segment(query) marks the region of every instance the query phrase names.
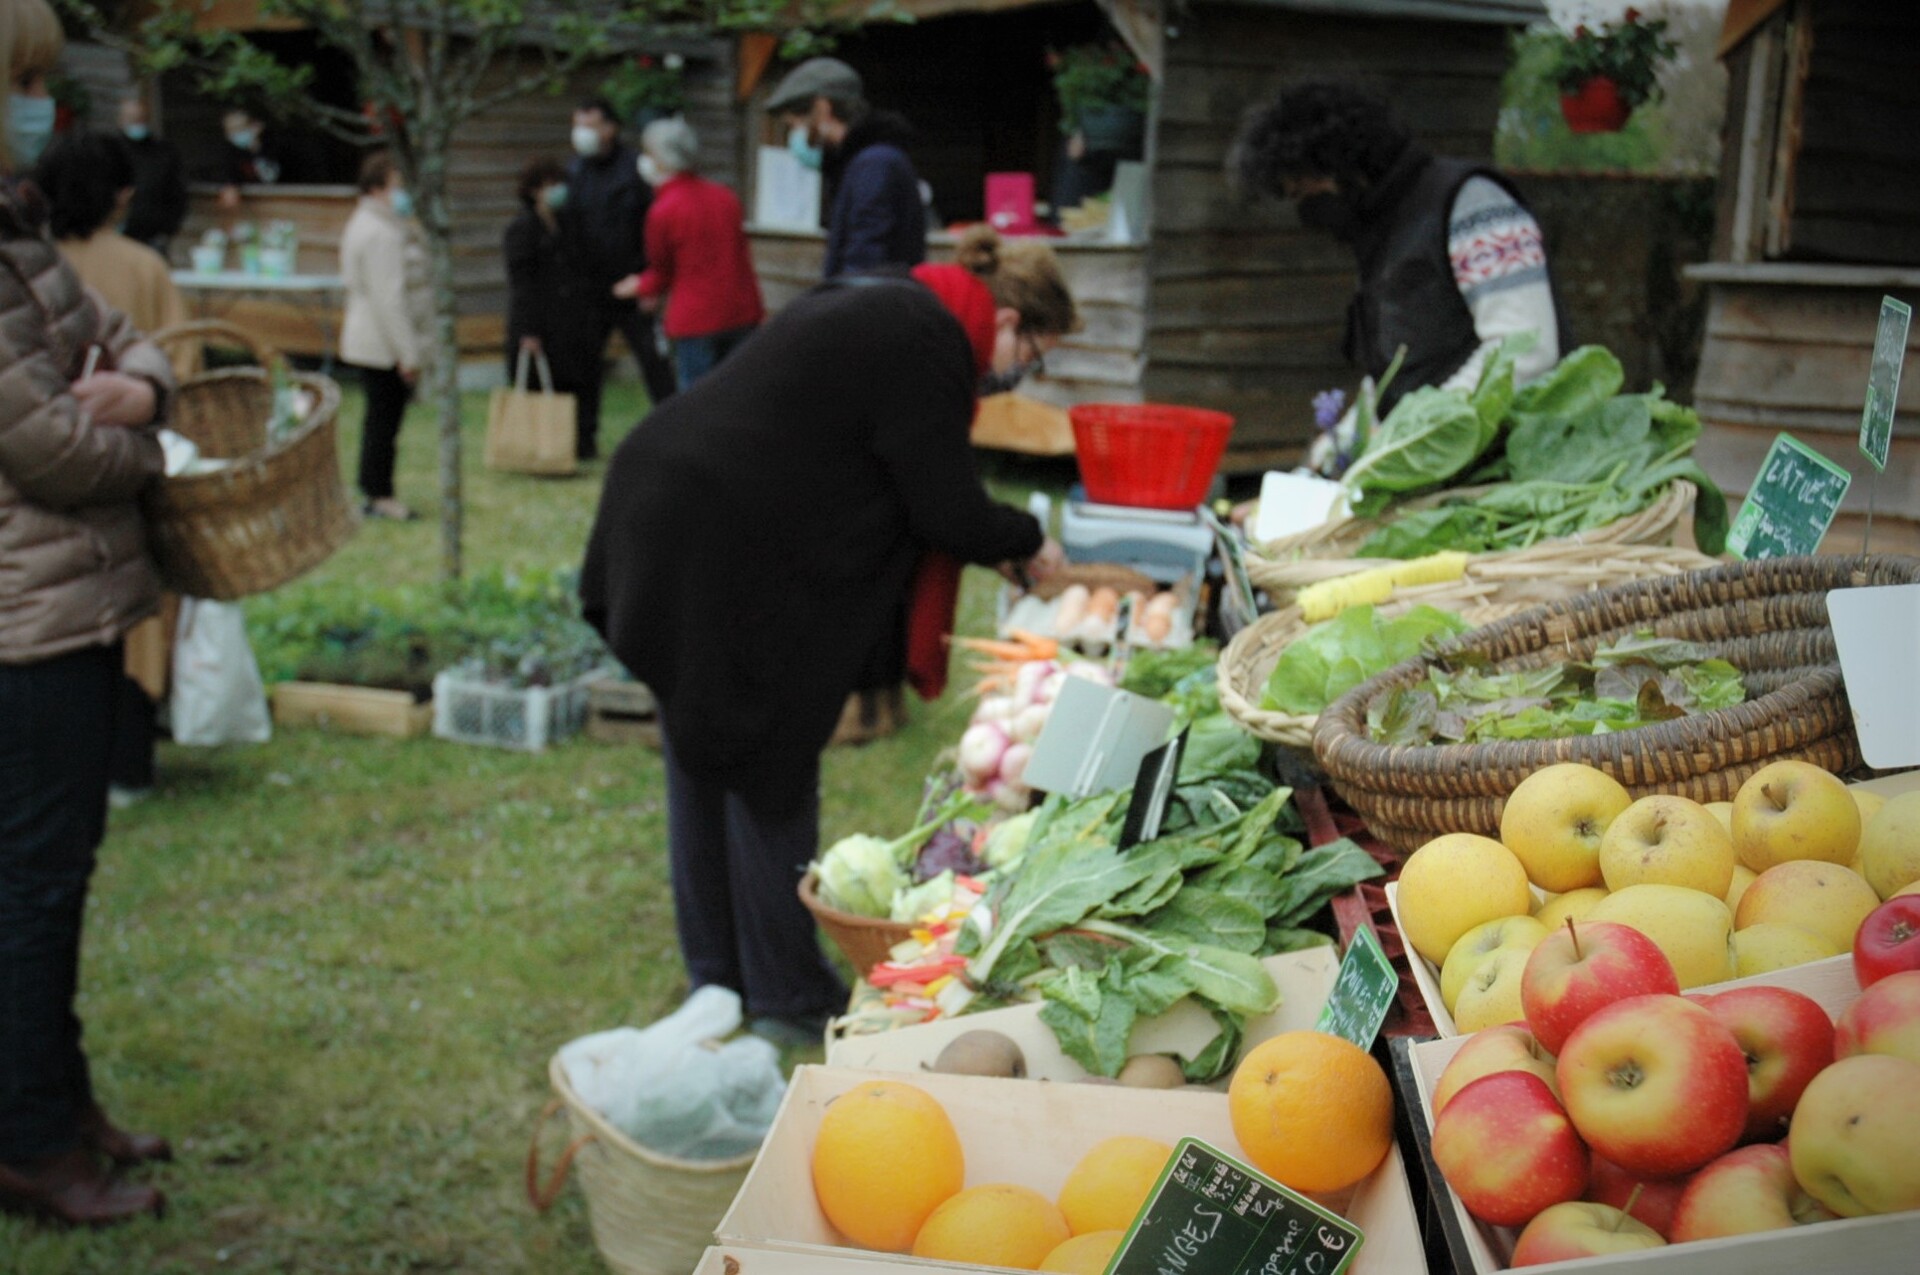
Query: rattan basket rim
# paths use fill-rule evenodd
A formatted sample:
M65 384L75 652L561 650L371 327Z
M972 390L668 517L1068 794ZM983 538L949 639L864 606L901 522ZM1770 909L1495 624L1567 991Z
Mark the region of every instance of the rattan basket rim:
M168 493L189 492L197 488L212 489L231 484L244 476L259 472L284 455L296 451L315 431L334 428L342 398L338 385L330 378L316 374L295 372L289 375L293 381L316 392L319 398L298 427L281 439L273 441L244 456L225 458L228 462L217 469L195 474L184 474L165 477L161 485ZM262 377L266 375L256 368L236 368L207 373L206 377L226 377L237 372L242 376Z
M877 933L884 931L898 934L902 938L908 937L914 927L911 922L897 922L887 918L874 918L846 912L825 904L815 888L817 865L810 865L802 875L799 887L800 898L817 919L824 923L830 921L852 930L862 930Z
M734 1157L712 1160L687 1160L656 1152L637 1142L609 1122L581 1099L570 1083L561 1059L561 1051L556 1050L549 1062L549 1079L555 1092L573 1113L592 1129L596 1139L609 1149L658 1167L676 1171L703 1174L727 1172L749 1167L759 1155L757 1150Z

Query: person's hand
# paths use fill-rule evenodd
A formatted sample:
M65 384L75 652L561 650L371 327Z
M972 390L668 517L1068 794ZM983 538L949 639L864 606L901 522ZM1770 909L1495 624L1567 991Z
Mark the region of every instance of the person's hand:
M649 315L657 313L661 308L661 298L657 296L639 297L637 304L640 310Z
M521 338L519 346L520 351L530 356L539 356L543 351L542 339L535 335L526 335Z
M612 294L615 298L623 300L632 300L639 296L639 275L629 275L619 280L613 285Z
M96 424L127 427L143 426L153 420L157 406L157 396L153 385L145 379L114 371L96 373L72 384L71 394Z
M1062 546L1049 535L1044 541L1039 551L1023 565L1028 578L1035 583L1041 583L1065 569L1067 562Z
M223 210L231 212L239 209L242 201L240 189L234 185L227 185L220 188L217 198L217 206Z
M417 383L419 373L419 369L415 367L400 366L395 369L401 378L409 387Z
M1077 162L1083 159L1087 152L1085 137L1083 133L1077 130L1069 136L1066 147L1068 158L1072 161Z

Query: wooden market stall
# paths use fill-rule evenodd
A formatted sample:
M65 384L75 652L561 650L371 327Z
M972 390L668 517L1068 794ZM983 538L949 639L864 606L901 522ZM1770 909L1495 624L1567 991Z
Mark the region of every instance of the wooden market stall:
M1881 296L1920 305L1920 89L1910 65L1920 45L1920 9L1870 0L1734 0L1727 13L1720 50L1730 73L1730 93L1713 260L1688 272L1710 289L1708 323L1696 389L1697 406L1709 427L1698 451L1703 464L1732 495L1745 492L1775 434L1786 429L1857 475L1827 546L1857 551L1868 500L1868 467L1856 447ZM1888 469L1878 483L1874 548L1920 547L1920 375L1909 374L1901 386Z

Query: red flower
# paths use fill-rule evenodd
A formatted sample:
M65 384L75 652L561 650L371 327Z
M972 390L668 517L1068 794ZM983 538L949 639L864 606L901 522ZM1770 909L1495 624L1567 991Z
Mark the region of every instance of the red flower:
M654 60L651 55L642 54L636 57L636 63L642 69L652 69L655 65Z
M1143 61L1136 62L1136 70L1143 75L1151 75L1150 67Z
M1629 7L1625 11L1623 16L1626 23L1630 25L1635 24L1639 21L1641 14L1637 8Z

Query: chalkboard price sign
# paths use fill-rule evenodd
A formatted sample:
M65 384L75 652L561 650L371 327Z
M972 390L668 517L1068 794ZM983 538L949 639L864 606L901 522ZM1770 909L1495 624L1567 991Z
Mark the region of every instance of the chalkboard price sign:
M1339 1275L1347 1269L1364 1240L1364 1233L1343 1218L1195 1138L1182 1139L1143 1209L1107 1269L1107 1275Z
M1728 534L1728 548L1734 555L1753 561L1814 553L1828 530L1852 481L1850 472L1784 432L1777 436Z
M1363 1049L1370 1049L1399 988L1399 977L1370 927L1359 927L1343 959L1333 989L1317 1020L1316 1030L1345 1038Z
M1883 299L1878 322L1860 433L1860 449L1877 472L1884 472L1889 454L1893 421L1911 321L1911 307L1889 295Z

